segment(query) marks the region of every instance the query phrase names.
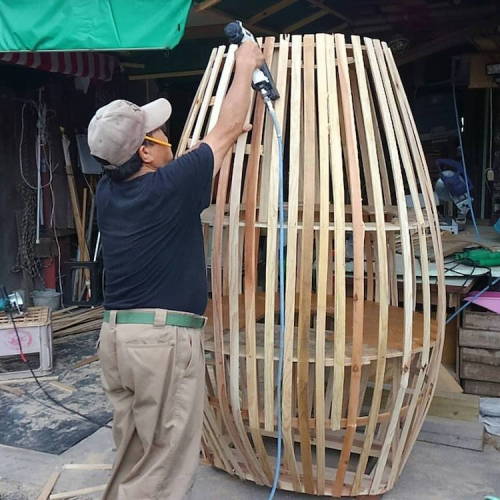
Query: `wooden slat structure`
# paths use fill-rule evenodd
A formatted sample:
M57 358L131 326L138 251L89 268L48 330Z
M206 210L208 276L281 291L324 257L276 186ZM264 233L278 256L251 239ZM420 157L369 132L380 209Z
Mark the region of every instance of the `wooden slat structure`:
M282 400L275 399L279 351L278 242L278 173L276 137L259 95L251 99L248 114L254 128L240 137L214 182L214 204L203 215L211 275L211 295L205 339L207 394L202 453L213 465L241 478L271 485L277 438L276 408L280 404L284 444L279 488L317 495L343 496L380 495L393 486L405 464L429 407L438 375L444 334L445 297L441 240L431 184L413 118L391 52L384 42L355 36L319 34L267 37L261 43L281 96L275 107L283 127L286 228L285 328ZM234 47L214 49L186 124L177 154L182 154L215 125L234 61ZM428 255L436 256L438 307L431 306ZM422 306L416 309L417 285L422 297Z

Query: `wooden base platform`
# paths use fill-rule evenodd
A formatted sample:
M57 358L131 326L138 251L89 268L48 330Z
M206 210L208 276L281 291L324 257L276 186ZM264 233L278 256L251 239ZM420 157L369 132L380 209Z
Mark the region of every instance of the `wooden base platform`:
M363 343L362 364L368 364L377 358L379 304L374 302L364 301ZM389 326L388 331L387 358L400 357L403 353L404 308L389 306ZM257 359L264 359L264 324L258 322L263 320L265 311L265 293L257 293L255 298L256 308L256 333ZM325 348L325 366L333 366L333 352L334 330L327 327L333 327L334 303L334 296L329 295L327 299L327 324ZM423 323L423 314L413 311L412 354L422 351L424 338ZM353 298L346 298L346 351L345 366L351 366ZM245 321L244 295L239 295L240 357L246 357L245 344L246 337L244 329ZM206 313L208 319L205 336L205 350L214 352L212 317L213 313L211 301L209 301ZM229 355L229 310L228 297L223 297L224 340L225 344L224 353ZM309 334L309 362L315 363L315 329L311 328ZM436 324L432 320L429 343L431 347L435 344L437 332ZM279 325L275 325L275 346L274 359L278 359L278 347ZM295 344L293 361L298 362ZM317 303L313 294L312 304ZM277 299L274 304L280 304ZM279 312L278 306L275 312Z

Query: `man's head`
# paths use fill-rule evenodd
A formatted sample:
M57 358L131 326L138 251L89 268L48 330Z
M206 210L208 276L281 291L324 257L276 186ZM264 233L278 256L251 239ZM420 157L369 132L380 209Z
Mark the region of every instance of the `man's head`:
M117 171L132 159L136 165L140 159L140 164L153 169L159 168L173 159L172 151L166 135L162 127L171 115L171 105L166 99L160 98L141 107L124 100L115 100L99 109L91 120L88 129L88 141L91 154L101 160L109 171Z

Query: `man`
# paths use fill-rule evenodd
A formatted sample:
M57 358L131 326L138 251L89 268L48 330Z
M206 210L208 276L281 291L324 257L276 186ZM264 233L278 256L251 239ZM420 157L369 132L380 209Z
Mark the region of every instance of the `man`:
M211 180L220 168L223 159L241 133L251 128L244 123L250 99L252 72L264 62L261 52L254 42L246 42L237 50L233 81L223 103L218 121L212 131L191 151L175 160L167 137L161 127L170 117L172 106L163 98L141 107L122 100L112 102L97 111L89 125L88 137L91 153L103 163L108 174L100 181L96 195L98 223L101 234L106 281L105 298L105 315L100 337L99 353L103 375L103 386L114 407L113 433L117 450L112 476L104 495L105 499L136 500L161 499L183 499L189 490L198 464L204 403L204 360L201 337L207 300L207 287L200 213L210 202Z

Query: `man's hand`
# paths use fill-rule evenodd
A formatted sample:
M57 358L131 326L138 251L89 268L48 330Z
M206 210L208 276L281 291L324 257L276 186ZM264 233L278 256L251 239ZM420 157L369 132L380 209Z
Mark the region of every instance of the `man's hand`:
M235 54L236 71L238 71L238 68L242 66L250 66L252 70L256 69L263 65L265 61L261 49L254 41L248 40L243 42L236 51Z

